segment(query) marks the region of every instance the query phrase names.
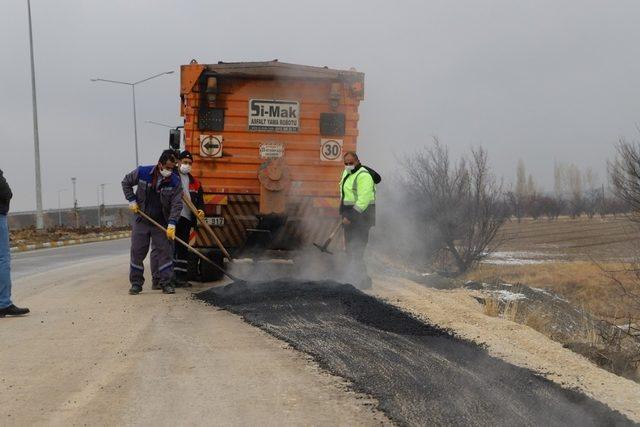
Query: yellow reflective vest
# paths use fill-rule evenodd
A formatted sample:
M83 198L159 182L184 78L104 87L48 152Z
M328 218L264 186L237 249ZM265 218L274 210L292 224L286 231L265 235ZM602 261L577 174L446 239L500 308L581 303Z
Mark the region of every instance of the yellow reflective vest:
M361 166L353 172L344 171L341 178L340 183L341 204L345 207L351 207L359 213L363 213L375 203L375 184L371 175L365 167Z

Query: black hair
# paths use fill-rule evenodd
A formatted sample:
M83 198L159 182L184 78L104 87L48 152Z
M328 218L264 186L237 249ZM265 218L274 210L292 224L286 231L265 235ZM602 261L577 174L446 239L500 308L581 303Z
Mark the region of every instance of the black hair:
M193 157L191 153L187 150L183 150L179 155L179 159L181 160L187 158L193 161Z
M167 163L169 161L176 162L176 155L175 151L171 149L167 149L162 152L158 161L159 163L163 165Z

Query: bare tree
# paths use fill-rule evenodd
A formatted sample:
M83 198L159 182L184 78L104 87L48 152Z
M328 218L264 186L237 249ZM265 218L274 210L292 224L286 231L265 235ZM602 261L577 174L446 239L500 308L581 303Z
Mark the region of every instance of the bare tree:
M629 218L636 223L640 222L640 145L636 143L630 143L624 140L620 140L616 148L616 155L613 161L608 163L608 170L613 192L622 202L622 206L615 207L614 203L609 203L614 213L622 208L626 207L629 212ZM622 320L626 323L620 328L633 337L640 348L640 292L640 252L637 246L630 248L629 253L634 254L633 261L624 265L622 269L617 271L605 270L607 274L617 285L621 292L622 302L621 306L629 308L622 313L623 318L616 317L615 322ZM640 349L636 355L636 366L640 365ZM632 234L638 232L637 223L633 228L629 230ZM605 199L603 186L601 191L603 200Z
M616 147L616 156L614 160L608 163L608 170L614 194L626 204L631 210L630 218L636 221L640 221L640 146L636 143L630 143L624 140L620 140Z
M550 220L557 219L560 214L562 210L561 200L560 200L555 197L545 195L540 197L539 200L540 208L543 214Z
M585 172L583 181L586 188L585 189L583 195L583 211L591 220L599 210L599 203L601 203L600 197L601 195L601 190L598 185L598 177L591 167L588 167Z
M431 223L439 235L437 240L452 257L459 273L466 271L495 249L495 236L507 217L501 184L497 183L489 169L487 153L483 148L472 149L469 156L461 158L456 164L452 164L447 148L440 144L436 138L433 145L404 159L405 184L415 198L427 221Z
M507 191L506 194L506 202L509 207L509 215L514 216L519 223L523 217L525 213L522 199L513 191Z
M526 208L527 189L526 170L525 165L522 159L518 159L516 174L516 182L515 193L510 192L508 196L510 204L512 205L513 214L517 219L519 223L525 214Z
M567 169L567 182L570 194L569 206L570 210L569 212L571 217L574 218L578 217L583 213L584 205L582 178L582 176L579 168L572 163Z

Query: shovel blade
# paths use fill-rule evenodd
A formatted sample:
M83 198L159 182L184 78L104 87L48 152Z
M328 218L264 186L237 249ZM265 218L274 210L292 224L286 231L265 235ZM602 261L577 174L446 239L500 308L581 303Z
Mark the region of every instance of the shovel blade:
M314 246L318 248L321 252L327 253L332 255L332 252L328 251L327 248L329 242L328 242L323 245L320 245L316 243L313 243Z

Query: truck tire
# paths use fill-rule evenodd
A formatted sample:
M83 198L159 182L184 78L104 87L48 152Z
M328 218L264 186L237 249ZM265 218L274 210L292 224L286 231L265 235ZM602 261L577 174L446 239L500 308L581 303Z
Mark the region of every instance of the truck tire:
M221 270L216 268L210 264L200 259L199 265L200 279L201 282L211 282L216 281L222 279L224 275ZM222 269L225 269L224 262L224 256L220 250L214 249L202 249L201 252Z
M199 258L194 254L190 252L188 256L187 273L187 280L192 281L198 281L199 277Z

